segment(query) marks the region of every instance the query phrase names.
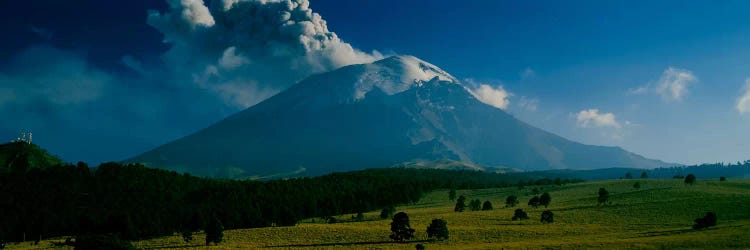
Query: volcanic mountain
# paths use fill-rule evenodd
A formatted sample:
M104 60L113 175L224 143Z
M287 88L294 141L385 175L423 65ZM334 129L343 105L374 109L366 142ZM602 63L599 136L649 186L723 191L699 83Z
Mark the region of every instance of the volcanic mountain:
M376 167L398 166L408 162L428 162L444 160L468 163L493 169L541 170L546 169L587 169L617 167L653 168L667 164L660 161L648 159L617 147L592 146L574 142L532 126L517 119L502 110L481 102L458 80L436 66L411 56L394 56L368 64L350 65L330 72L309 76L283 92L193 134L166 144L126 161L143 163L149 166L206 176L240 178L305 176Z

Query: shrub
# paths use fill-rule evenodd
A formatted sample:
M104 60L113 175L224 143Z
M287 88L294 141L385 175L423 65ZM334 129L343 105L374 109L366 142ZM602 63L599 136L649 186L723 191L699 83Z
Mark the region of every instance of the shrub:
M408 240L412 238L415 230L410 228L410 223L408 215L404 212L400 212L395 214L391 223L391 228L392 234L391 232L390 238L397 241L403 241Z
M518 205L518 200L517 196L513 195L511 195L506 198L505 206L508 207L514 207L517 203Z
M641 187L640 182L636 182L635 184L634 182L633 188L638 189Z
M722 176L720 177L720 181L726 181L726 177Z
M529 218L526 212L519 208L514 211L514 215L512 218L513 221L520 220L528 219Z
M715 226L717 222L717 217L715 213L713 212L707 212L705 216L704 217L695 219L695 223L693 226L694 229L702 229L710 227Z
M640 178L644 179L648 178L648 175L646 171L643 171L641 175L640 174Z
M482 210L485 211L489 210L493 210L493 206L491 202L489 201L485 201L482 206Z
M447 226L447 222L441 219L433 219L431 223L427 228L428 239L429 238L435 238L439 240L444 239L448 239L449 237L449 232Z
M553 223L554 219L553 220L554 215L551 211L547 210L546 210L542 212L541 217L541 222L544 223Z
M629 172L627 172L625 176L625 179L632 179L633 177L631 173Z

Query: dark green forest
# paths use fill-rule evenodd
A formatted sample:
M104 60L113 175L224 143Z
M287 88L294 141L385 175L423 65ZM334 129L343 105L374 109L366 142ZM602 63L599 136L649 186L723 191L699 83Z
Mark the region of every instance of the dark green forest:
M84 162L76 165L58 165L51 167L40 168L25 164L17 164L0 173L0 241L17 241L50 237L104 234L117 234L121 239L134 240L169 235L180 232L200 230L211 219L218 218L226 229L295 225L298 220L305 218L323 218L334 215L370 211L418 201L423 194L432 190L447 188L459 189L501 187L515 185L564 184L574 180L554 179L520 173L500 174L482 172L400 168L372 169L314 177L267 181L235 180L201 178L169 171L149 168L138 164L124 165L116 163L106 163L91 169Z

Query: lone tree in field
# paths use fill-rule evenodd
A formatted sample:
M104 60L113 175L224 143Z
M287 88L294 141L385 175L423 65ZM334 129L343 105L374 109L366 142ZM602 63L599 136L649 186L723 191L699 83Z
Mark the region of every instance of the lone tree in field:
M536 208L540 205L540 197L538 196L534 196L529 200L528 205L533 207Z
M726 181L726 177L722 176L720 177L720 181Z
M456 197L456 191L455 189L451 189L449 192L449 200L451 201L455 201Z
M699 218L695 219L695 225L693 225L694 230L695 229L702 229L710 227L715 226L717 222L717 217L715 213L713 212L708 212L703 218Z
M633 188L638 189L641 187L640 182L636 182L635 184L634 182Z
M506 198L505 206L508 207L513 207L517 205L518 204L518 200L517 196L513 195L511 195Z
M598 203L599 205L604 204L608 201L609 196L609 192L604 188L600 188L598 192Z
M541 222L544 223L553 223L554 219L553 220L554 215L551 211L547 210L546 210L542 212L541 217Z
M466 206L465 202L466 198L463 195L459 196L459 197L455 206L454 209L455 212L462 212L465 210Z
M214 215L209 221L206 226L205 230L206 238L206 243L207 247L212 242L218 245L222 240L223 236L223 232L224 228L221 222L218 218L218 217Z
M431 223L427 228L428 239L429 238L435 238L439 240L446 239L450 238L449 237L449 232L447 226L447 222L441 219L433 219Z
M640 176L641 179L644 179L648 178L648 175L646 171L645 172L644 170Z
M695 175L691 174L689 174L685 177L684 182L686 184L692 185L696 182L696 178Z
M540 205L542 205L546 208L550 205L551 201L551 197L549 193L545 192L540 197L540 201L539 199Z
M397 241L405 241L410 239L414 237L415 230L410 228L410 223L408 215L404 212L399 212L393 216L393 219L391 223L391 228L392 234L391 232L390 238Z
M633 177L631 173L629 172L627 172L625 176L625 179L632 179Z
M482 206L482 210L484 211L493 210L493 206L491 202L489 201L485 201Z
M514 211L514 215L512 218L513 221L520 220L528 219L529 218L526 212L519 208Z
M391 217L395 211L395 208L391 206L384 208L381 210L380 217L382 219L386 219Z
M469 206L471 211L479 211L481 210L481 206L482 204L480 200L476 199L471 201L470 202Z

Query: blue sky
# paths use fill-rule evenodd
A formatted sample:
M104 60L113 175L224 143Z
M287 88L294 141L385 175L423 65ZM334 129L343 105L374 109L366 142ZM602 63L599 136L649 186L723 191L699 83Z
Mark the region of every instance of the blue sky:
M297 78L349 64L367 61L384 54L410 54L437 65L466 82L489 84L510 94L506 111L527 122L573 140L591 144L616 145L648 157L683 163L750 160L750 103L741 101L750 71L750 2L744 1L383 1L312 0L309 7L326 21L311 27L325 27L340 38L321 41L334 51L309 49L300 52L287 46L290 32L310 32L302 28L267 35L241 35L263 31L263 26L243 29L225 25L222 20L250 20L250 14L222 13L223 1L199 1L151 1L141 0L117 4L113 1L35 2L0 2L0 19L6 32L0 45L0 115L16 118L0 123L1 138L13 138L23 128L33 130L38 143L69 161L85 160L92 162L123 159L187 134L280 91ZM289 68L287 60L298 60L294 53L313 53L322 63ZM189 22L169 13L184 9L196 11ZM256 65L260 62L288 77L281 79ZM269 50L289 52L292 56L282 57L268 55ZM283 45L270 48L266 39ZM274 10L264 14L276 19Z

